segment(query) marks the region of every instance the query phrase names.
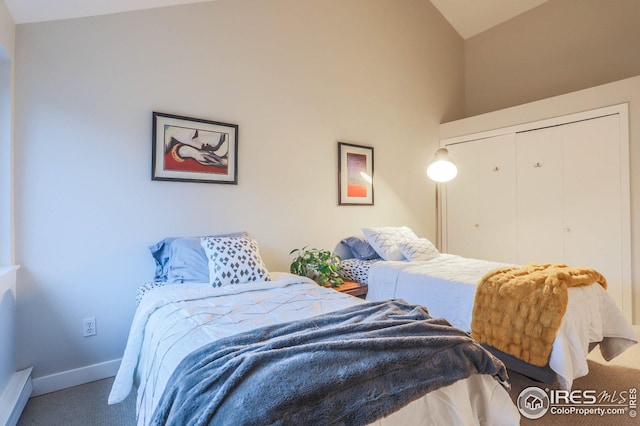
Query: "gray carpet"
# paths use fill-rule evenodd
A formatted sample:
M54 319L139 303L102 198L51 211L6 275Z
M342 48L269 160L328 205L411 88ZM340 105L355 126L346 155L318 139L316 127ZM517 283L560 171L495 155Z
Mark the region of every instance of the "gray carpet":
M134 392L122 403L111 406L107 405L107 398L114 378L110 378L32 398L28 401L18 426L121 426L135 425L135 397ZM573 389L584 390L608 391L609 393L627 391L631 388L640 388L640 345L636 345L611 364L598 362L596 356L590 355L589 365L590 373L585 377L575 380ZM621 416L608 416L552 415L548 412L541 418L536 420L522 419L521 425L543 426L564 425L599 426L622 425L640 425L640 417L632 418L627 415ZM531 380L516 373L511 372L512 389L510 394L515 403L520 392L527 387L554 388Z
M31 398L30 397L17 426L136 426L135 409L135 392L131 393L126 400L121 403L108 406L107 401L114 377Z

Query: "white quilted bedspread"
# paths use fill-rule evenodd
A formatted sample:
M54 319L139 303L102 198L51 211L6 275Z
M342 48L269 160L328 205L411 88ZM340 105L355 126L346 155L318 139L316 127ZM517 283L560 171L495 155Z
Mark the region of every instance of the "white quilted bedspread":
M274 281L214 288L207 284L174 284L151 289L144 295L134 317L123 358L109 397L109 405L123 401L135 386L137 390L137 413L139 426L147 424L172 373L183 358L194 350L214 340L262 326L309 317L345 308L365 301L318 285L307 279L285 273L270 273ZM478 424L496 424L497 420L506 425L519 424L519 415L508 394L499 383L490 376L477 374L428 394L389 416L376 422L380 426L388 426L400 424L448 424L455 425Z

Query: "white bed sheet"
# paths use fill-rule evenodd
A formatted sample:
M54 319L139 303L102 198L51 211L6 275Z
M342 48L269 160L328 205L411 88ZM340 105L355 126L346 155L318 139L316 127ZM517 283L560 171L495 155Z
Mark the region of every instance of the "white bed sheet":
M437 258L421 262L378 262L369 269L367 300L374 301L390 299L402 299L409 303L424 305L433 317L443 317L456 327L470 332L476 285L485 274L494 269L514 265L461 257L449 254L440 254ZM589 342L604 342L599 346L606 360L610 360L637 342L632 328L601 284L595 283L588 286L569 288L569 300L567 310L553 345L549 363L550 368L558 375L560 385L565 389L571 389L573 380L588 374L587 358Z
M136 385L138 390L137 405L138 425L147 425L172 372L182 359L192 351L213 340L266 325L306 318L366 302L360 299L322 287L307 279L284 273L272 273L273 282L269 282L214 288L207 284L185 284L169 285L151 290L143 299L135 315L122 361L109 397L109 405L123 401ZM489 375L475 375L433 392L374 424L384 426L403 424L421 425L436 424L466 425L479 424L519 424L519 414L505 389Z

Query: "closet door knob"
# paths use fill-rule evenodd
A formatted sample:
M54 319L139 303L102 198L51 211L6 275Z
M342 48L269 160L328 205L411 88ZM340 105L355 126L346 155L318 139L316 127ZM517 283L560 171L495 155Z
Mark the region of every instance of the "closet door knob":
M493 172L497 172L501 169L497 166L496 166L492 169Z
M533 165L534 168L538 168L542 167L542 164L539 162L537 162L534 164Z

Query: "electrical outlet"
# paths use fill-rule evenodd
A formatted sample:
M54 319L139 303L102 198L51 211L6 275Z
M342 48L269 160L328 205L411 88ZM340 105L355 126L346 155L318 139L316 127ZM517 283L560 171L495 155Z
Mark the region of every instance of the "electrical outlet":
M87 319L83 319L83 336L87 337L88 336L92 336L97 334L96 323L96 322L95 318L85 318Z

